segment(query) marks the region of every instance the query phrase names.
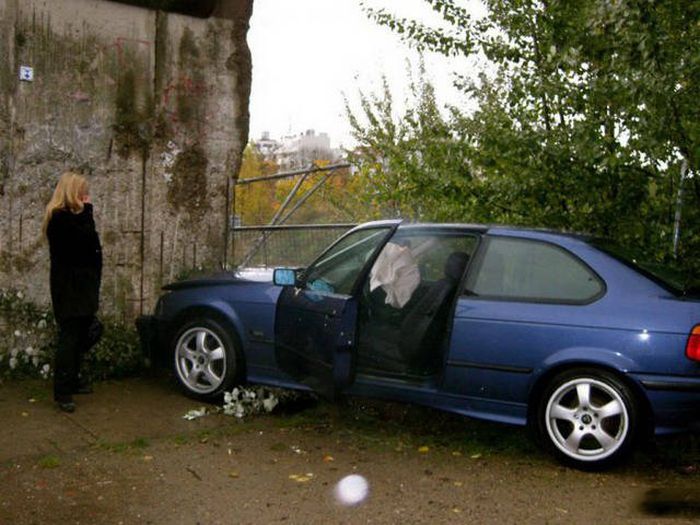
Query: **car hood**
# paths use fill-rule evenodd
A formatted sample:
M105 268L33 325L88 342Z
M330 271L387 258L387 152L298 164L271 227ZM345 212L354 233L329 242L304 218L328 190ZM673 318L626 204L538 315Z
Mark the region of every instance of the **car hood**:
M170 283L163 286L162 289L170 291L220 285L227 285L244 284L253 282L266 283L271 283L273 270L264 268L244 268L233 272L224 272L217 274L198 277L192 279Z

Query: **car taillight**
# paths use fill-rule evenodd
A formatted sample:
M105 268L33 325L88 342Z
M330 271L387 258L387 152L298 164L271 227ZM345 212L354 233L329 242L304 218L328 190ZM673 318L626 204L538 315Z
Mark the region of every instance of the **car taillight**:
M686 347L686 355L690 360L700 361L700 325L696 325L693 329L688 339Z

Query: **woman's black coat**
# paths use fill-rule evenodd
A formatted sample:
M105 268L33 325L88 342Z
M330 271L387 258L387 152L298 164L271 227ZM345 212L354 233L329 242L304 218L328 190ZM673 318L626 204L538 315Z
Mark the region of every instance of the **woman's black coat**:
M49 243L51 264L50 279L51 295L55 317L59 323L68 318L93 315L98 311L102 263L101 245L95 227L92 204L86 203L82 212L75 214L66 209L54 211L47 228L47 235Z

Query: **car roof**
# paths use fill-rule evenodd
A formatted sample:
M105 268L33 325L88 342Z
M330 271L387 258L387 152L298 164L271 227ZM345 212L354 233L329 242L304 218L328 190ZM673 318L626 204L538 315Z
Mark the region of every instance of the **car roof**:
M389 220L375 221L358 225L357 229L378 227L385 226L398 226L400 231L431 230L464 230L501 236L508 236L548 240L560 239L564 238L585 241L589 240L591 236L581 233L560 231L544 228L527 227L504 225L469 223L431 223L409 222L398 219Z

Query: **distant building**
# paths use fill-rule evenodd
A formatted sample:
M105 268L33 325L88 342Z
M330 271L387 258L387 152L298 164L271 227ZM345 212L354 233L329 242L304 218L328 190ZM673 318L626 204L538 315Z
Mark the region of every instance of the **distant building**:
M307 166L318 160L336 161L342 157L342 152L331 148L330 136L324 132L317 134L312 128L303 133L282 137L280 141L270 138L269 132L263 132L261 138L253 143L266 160L273 160L283 169L291 169Z

